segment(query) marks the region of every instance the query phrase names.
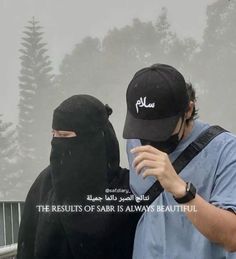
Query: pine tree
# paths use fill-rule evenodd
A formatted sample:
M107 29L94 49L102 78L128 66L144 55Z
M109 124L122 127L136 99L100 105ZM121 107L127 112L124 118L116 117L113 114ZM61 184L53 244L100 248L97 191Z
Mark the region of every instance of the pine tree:
M96 86L101 83L101 78L103 78L102 72L101 53L101 44L99 39L90 37L86 37L79 43L75 47L70 55L66 55L60 67L60 74L56 77L57 87L58 100L62 101L62 98L66 98L74 94L84 93L88 93L92 94L99 91ZM90 89L89 86L94 86Z
M189 62L190 61L198 46L194 39L190 38L185 38L183 39L179 38L177 34L172 30L171 25L168 19L168 12L166 8L162 8L162 12L159 16L155 25L156 31L156 45L157 45L156 49L152 54L154 62L159 63L166 63L176 67L179 69L183 69L184 71L188 70Z
M23 174L30 182L41 169L47 165L50 144L49 142L53 104L53 77L51 63L47 54L46 43L43 42L43 37L42 27L38 25L40 23L33 18L25 28L22 45L21 51L21 74L19 78L20 82L19 121L17 130L20 154L21 168Z
M1 177L0 186L0 199L6 199L9 194L15 177L13 168L14 164L15 150L16 150L15 141L15 132L12 127L12 123L7 123L2 121L2 116L0 113L0 167L0 173Z
M229 130L236 131L236 124L234 120L228 118L234 118L236 106L233 98L236 94L235 87L236 75L234 71L236 66L236 33L235 29L236 17L236 5L235 1L221 1L219 0L208 6L207 11L207 26L204 33L204 40L201 49L194 62L196 65L196 78L201 87L205 89L205 95L201 97L201 109L207 118L212 123L220 123ZM224 104L227 99L227 105Z

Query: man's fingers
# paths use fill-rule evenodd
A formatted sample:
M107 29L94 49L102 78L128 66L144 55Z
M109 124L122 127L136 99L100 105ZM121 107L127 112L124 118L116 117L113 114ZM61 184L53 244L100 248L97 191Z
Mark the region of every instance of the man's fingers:
M137 164L135 168L137 173L139 174L143 168L154 168L163 167L163 164L160 162L149 160L142 160L141 162Z
M144 145L146 146L142 146L136 147L132 149L131 150L130 152L134 154L142 152L146 152L154 154L163 154L163 152L149 145Z
M157 161L157 157L158 158L156 154L151 153L147 152L142 152L138 154L135 158L133 162L133 167L137 167L135 166L140 163L142 160L146 160Z
M142 175L142 176L144 179L148 176L153 176L157 178L158 178L158 174L159 170L157 168L153 169L154 168L150 169L146 169Z

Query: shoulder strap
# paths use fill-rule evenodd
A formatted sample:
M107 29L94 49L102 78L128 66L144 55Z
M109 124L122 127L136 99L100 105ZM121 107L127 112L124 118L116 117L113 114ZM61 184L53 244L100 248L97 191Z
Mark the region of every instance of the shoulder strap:
M202 151L215 137L222 133L227 131L219 126L211 126L198 136L196 140L189 144L184 150L177 158L172 164L178 175L187 165L188 165L190 161ZM164 190L159 181L157 180L150 188L145 194L145 196L149 196L149 202L147 203L151 204L163 191Z

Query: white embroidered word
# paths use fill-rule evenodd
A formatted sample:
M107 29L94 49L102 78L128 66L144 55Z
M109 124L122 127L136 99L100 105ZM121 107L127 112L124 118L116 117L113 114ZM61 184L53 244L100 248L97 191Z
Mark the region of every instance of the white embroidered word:
M136 105L136 110L138 114L139 112L139 108L145 107L146 108L155 108L155 102L153 103L146 104L146 101L147 97L141 97L139 98L141 99L137 100Z

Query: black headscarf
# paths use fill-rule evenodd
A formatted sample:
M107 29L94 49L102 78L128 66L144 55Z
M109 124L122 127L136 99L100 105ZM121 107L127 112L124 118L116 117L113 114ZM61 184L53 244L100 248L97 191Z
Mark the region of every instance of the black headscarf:
M50 163L52 170L52 178L55 189L57 201L65 204L84 201L87 194L101 194L104 190L107 179L107 164L105 135L104 132L107 127L108 121L108 116L104 105L94 98L86 95L76 95L64 101L59 107L54 110L52 129L66 131L74 131L77 135L74 137L53 137L51 144L52 148L50 159Z

